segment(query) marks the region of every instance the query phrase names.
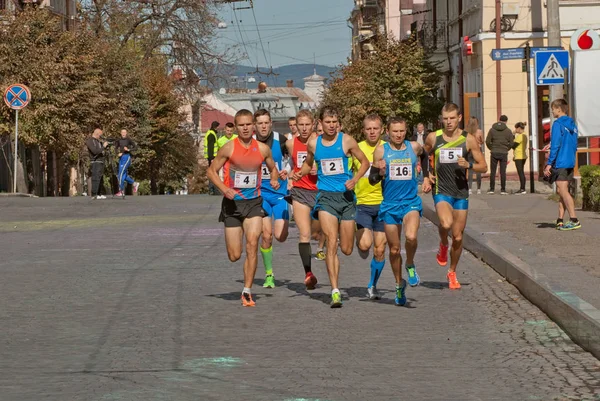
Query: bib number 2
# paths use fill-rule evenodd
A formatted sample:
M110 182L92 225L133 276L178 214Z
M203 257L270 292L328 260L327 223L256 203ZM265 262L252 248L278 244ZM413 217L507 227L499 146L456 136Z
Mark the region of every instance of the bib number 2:
M257 183L257 173L255 172L248 173L244 172L236 172L235 175L234 182L235 188L255 188Z
M325 159L321 160L321 169L324 175L333 175L342 174L345 172L343 164L342 158L335 158L331 159Z
M457 163L459 158L463 157L463 149L461 148L444 148L440 149L440 163L444 164L453 163Z

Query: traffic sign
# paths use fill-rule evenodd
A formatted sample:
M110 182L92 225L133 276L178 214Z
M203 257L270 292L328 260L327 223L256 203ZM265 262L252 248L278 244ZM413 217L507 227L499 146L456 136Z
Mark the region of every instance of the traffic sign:
M4 95L4 100L8 107L14 110L18 110L22 109L26 107L31 99L31 94L29 89L25 85L19 84L13 84L6 89Z
M536 85L545 85L564 84L565 80L565 76L564 69L569 68L569 52L565 50L560 50L558 51L540 51L535 54L535 63Z
M491 58L495 61L504 60L521 59L525 58L525 48L509 48L507 49L493 49L490 54Z

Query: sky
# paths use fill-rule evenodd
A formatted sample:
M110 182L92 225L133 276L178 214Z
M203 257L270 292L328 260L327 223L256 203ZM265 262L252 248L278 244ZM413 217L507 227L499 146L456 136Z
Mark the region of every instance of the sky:
M249 57L238 63L250 66L275 67L291 64L306 63L313 63L313 54L317 64L335 66L345 62L351 51L351 32L347 20L354 5L354 0L253 0L256 23L251 9L241 9L233 11L232 7L240 8L249 6L248 0L223 5L219 16L227 27L218 31L219 43L223 46L237 46L235 51L242 56L246 53L245 46ZM257 32L257 26L262 40L262 47Z

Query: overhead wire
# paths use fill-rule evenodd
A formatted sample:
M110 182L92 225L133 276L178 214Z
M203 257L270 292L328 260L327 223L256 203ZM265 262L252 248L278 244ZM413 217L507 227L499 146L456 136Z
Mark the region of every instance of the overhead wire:
M251 64L253 62L250 58L250 53L249 53L245 42L238 21L237 13L236 12L235 8L231 3L231 9L232 9L235 20L235 25L237 26L242 44L245 52L246 53L246 57ZM257 65L258 63L258 57L257 59Z
M263 42L261 36L253 4L252 5L252 1L250 4L253 17L256 27L257 34L258 36L262 51L265 61L265 63L269 64L266 54ZM275 76L272 76L272 81L275 86L276 84Z

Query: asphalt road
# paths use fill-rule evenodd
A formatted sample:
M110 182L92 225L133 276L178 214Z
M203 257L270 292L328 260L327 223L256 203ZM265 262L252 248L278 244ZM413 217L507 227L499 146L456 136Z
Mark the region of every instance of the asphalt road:
M0 400L118 401L123 400L446 400L600 400L600 362L577 346L557 326L486 265L466 253L461 261L459 278L464 288L450 292L445 281L445 270L436 265L437 230L424 219L416 262L423 284L408 291L409 307L396 307L393 302L393 277L388 264L378 286L386 294L380 302L367 301L364 295L370 267L355 253L349 257L341 256L341 285L345 303L342 309L329 309L330 292L324 262L314 261L316 276L321 280L317 289L309 293L304 288L295 227L286 243L274 245L274 271L278 287L271 290L262 289L263 273L261 258L255 288L257 308L242 308L239 302L243 263L230 264L225 254L222 226L216 221L221 198L202 196L163 196L93 201L87 198L27 199L0 197Z

